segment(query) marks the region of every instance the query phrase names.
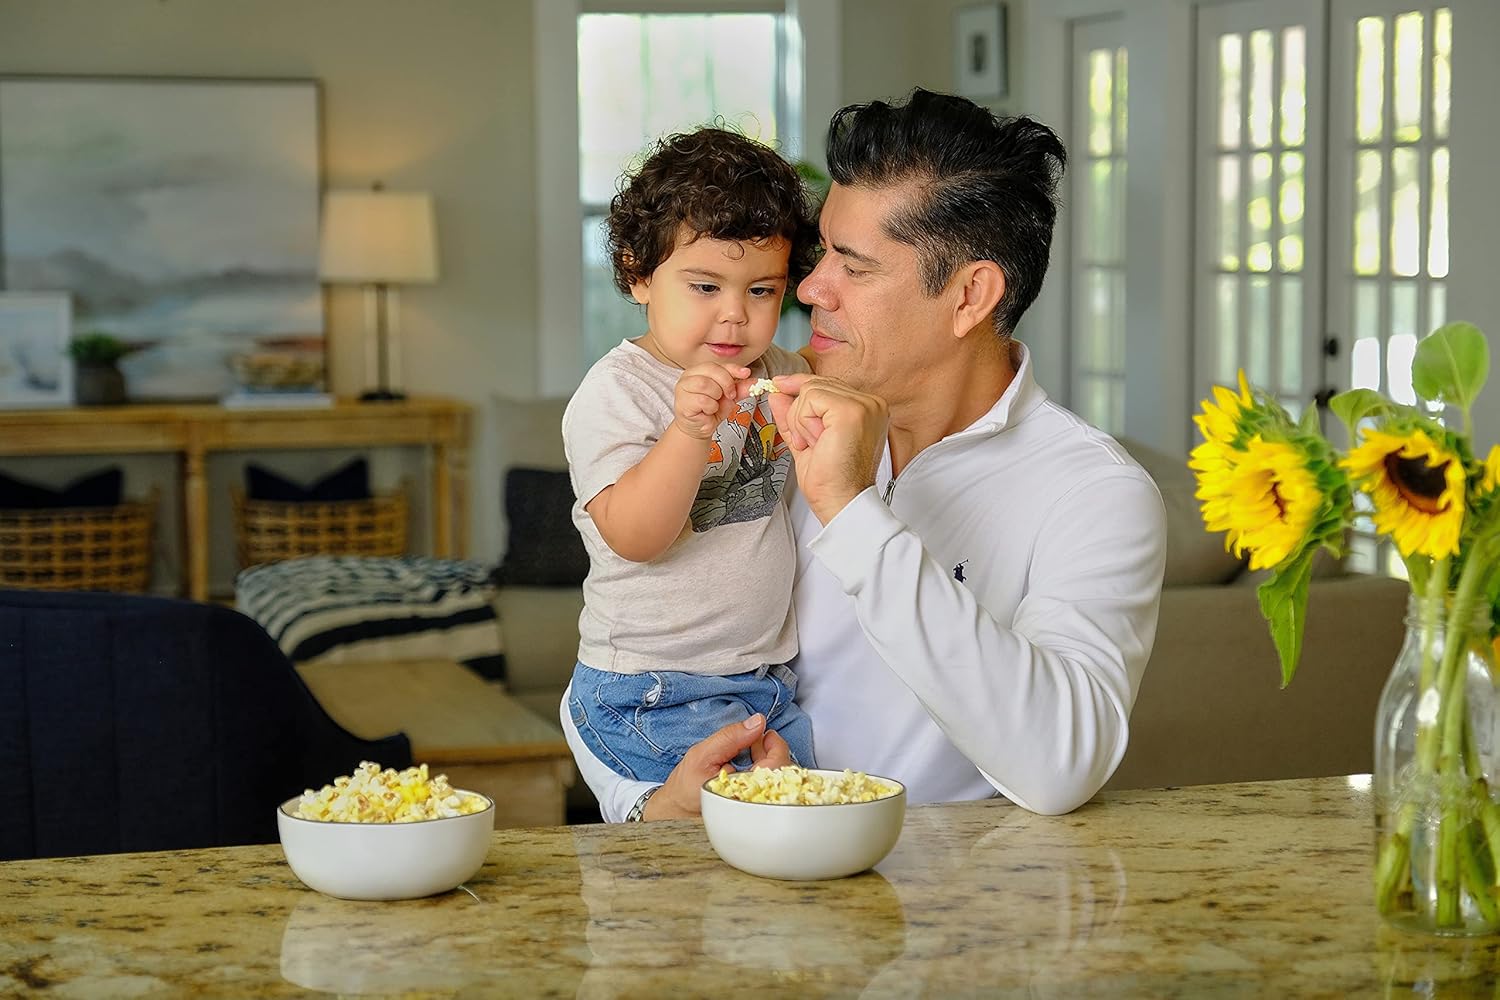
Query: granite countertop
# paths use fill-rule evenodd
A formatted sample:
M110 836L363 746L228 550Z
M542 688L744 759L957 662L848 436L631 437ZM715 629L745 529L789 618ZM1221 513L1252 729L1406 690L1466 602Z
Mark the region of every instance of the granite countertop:
M644 995L797 995L1252 996L1470 993L1490 996L1500 980L1500 938L1465 941L1409 936L1380 923L1369 892L1373 835L1367 781L1356 777L1111 793L1064 817L1040 817L999 801L912 808L896 850L872 873L825 883L779 883L744 875L719 861L696 822L497 831L485 866L466 888L426 900L362 904L323 897L298 883L275 846L12 862L0 867L0 993L43 991L69 996L125 996L194 993L276 996L304 992L601 997Z

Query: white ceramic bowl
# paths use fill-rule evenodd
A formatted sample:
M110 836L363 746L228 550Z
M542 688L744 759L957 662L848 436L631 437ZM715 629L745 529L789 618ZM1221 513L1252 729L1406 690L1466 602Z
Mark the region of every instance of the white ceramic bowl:
M293 815L301 796L284 801L276 813L282 849L293 872L310 888L337 898L364 900L391 900L417 898L452 890L472 876L483 866L494 827L495 805L485 796L486 809L468 815L407 823L355 823L306 820ZM456 790L470 796L478 793Z
M781 880L820 880L840 878L865 871L884 859L899 839L906 808L906 787L892 778L869 776L899 788L896 794L869 802L831 805L787 805L745 802L722 796L704 786L700 792L701 814L710 843L725 862L749 874ZM842 771L812 770L826 778L837 778Z

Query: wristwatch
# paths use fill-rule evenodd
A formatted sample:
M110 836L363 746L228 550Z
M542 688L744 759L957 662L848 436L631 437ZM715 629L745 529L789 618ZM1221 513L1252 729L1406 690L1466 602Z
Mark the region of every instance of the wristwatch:
M645 791L637 800L626 815L625 822L641 822L644 818L644 811L647 801L663 786L653 786Z

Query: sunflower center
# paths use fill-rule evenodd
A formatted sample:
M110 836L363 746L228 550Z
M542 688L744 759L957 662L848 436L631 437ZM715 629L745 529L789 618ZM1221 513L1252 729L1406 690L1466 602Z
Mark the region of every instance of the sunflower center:
M1429 464L1424 457L1404 458L1394 452L1385 456L1384 467L1390 481L1409 505L1427 514L1440 514L1444 508L1440 501L1446 487L1446 475L1447 461L1435 466Z
M1270 497L1277 507L1277 516L1279 521L1285 521L1287 513L1287 502L1281 497L1276 483L1273 479L1269 487L1269 493Z

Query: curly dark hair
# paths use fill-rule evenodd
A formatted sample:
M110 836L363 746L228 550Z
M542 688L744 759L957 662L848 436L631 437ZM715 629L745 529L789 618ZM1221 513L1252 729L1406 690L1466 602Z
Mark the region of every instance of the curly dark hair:
M1057 209L1057 186L1067 161L1061 139L1047 126L1027 117L1002 117L966 99L916 88L904 103L873 102L842 108L833 118L827 140L828 170L836 184L884 188L915 181L914 198L886 220L886 234L916 249L925 292L931 297L940 291L960 266L978 260L994 261L1006 276L1005 291L995 311L995 327L1000 336L1008 336L1039 292L1046 272Z
M685 226L698 238L754 242L780 237L790 242L789 289L811 271L819 241L811 201L795 168L770 147L735 132L712 125L658 139L647 159L634 174L625 175L609 209L606 240L617 288L628 296L632 284L647 279L676 249L680 224Z

